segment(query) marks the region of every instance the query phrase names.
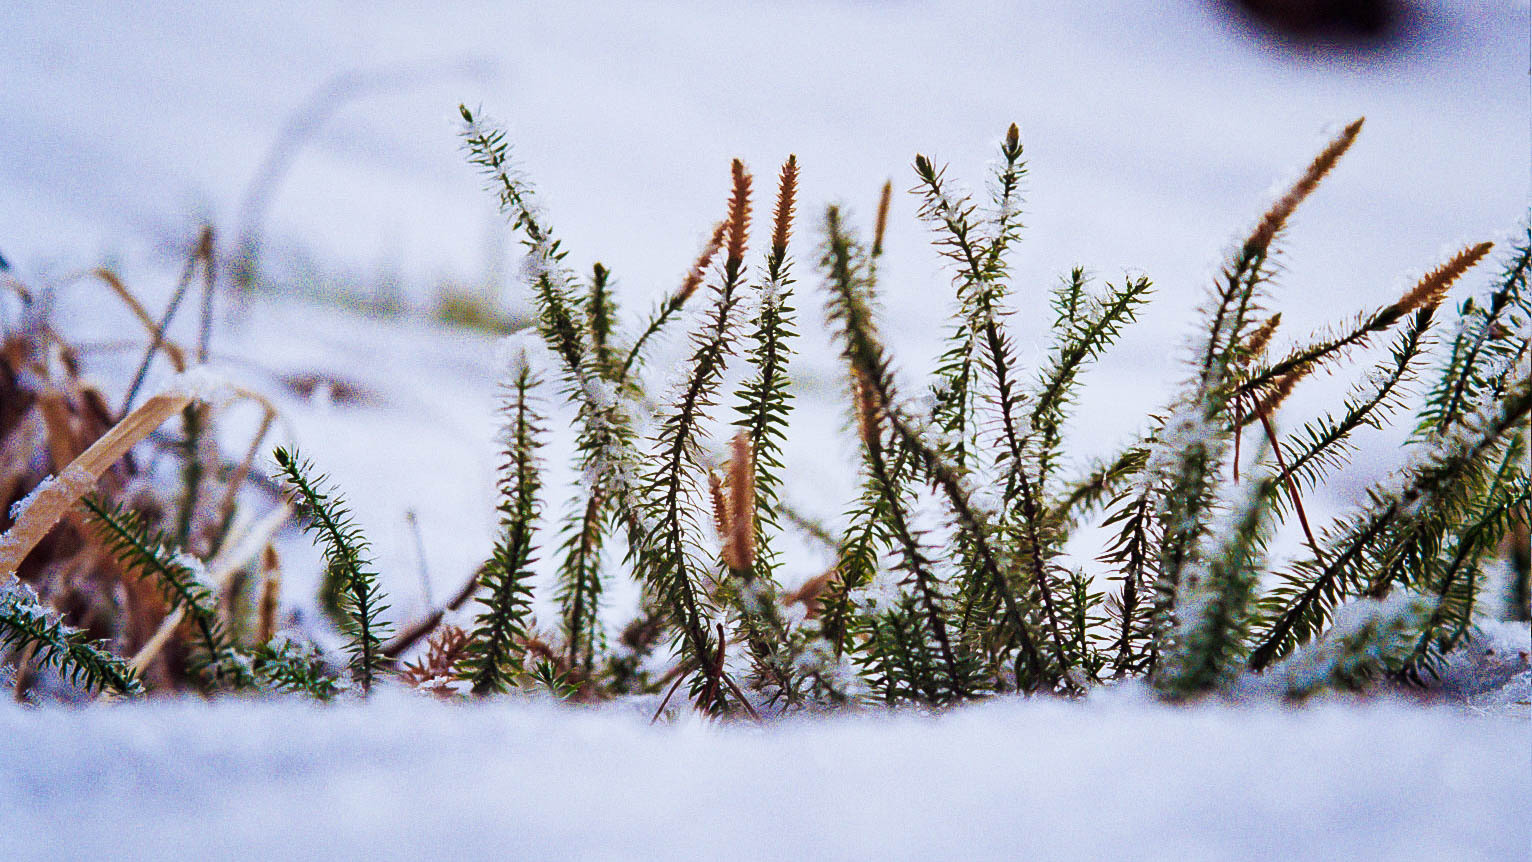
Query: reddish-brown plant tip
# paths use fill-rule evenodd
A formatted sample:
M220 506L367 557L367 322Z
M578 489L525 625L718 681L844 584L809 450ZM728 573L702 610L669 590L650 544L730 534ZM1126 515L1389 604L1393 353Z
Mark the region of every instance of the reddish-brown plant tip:
M678 305L685 302L693 295L704 280L708 268L722 246L729 223L726 221L717 223L710 238L684 279L674 298L674 302Z
M1391 318L1397 318L1425 307L1438 305L1444 298L1454 283L1465 273L1489 254L1493 246L1491 242L1482 242L1462 249L1445 262L1429 272L1397 302L1384 313Z
M737 275L743 263L751 215L750 207L751 177L740 160L735 158L732 163L733 189L729 205L726 270L733 275Z
M1263 355L1280 323L1282 314L1278 313L1268 319L1251 334L1246 346L1246 360L1254 360Z
M755 469L753 452L748 435L741 431L731 442L731 455L728 465L728 486L727 537L724 542L723 557L726 565L735 570L747 570L753 566L755 557Z
M881 192L874 229L874 240L871 252L872 257L879 257L882 253L883 245L891 202L892 192L892 180L885 182Z
M1246 253L1253 256L1264 253L1274 238L1282 229L1295 210L1333 168L1338 161L1354 142L1364 123L1364 118L1358 118L1346 127L1321 151L1291 188L1268 209L1245 244Z
M788 157L780 172L778 197L774 214L774 225L771 251L773 258L780 260L785 254L790 236L796 201L798 166L795 154Z
M1270 417L1281 405L1292 392L1297 382L1307 375L1313 366L1307 366L1282 376L1271 386L1263 397L1256 403L1252 415L1256 417Z

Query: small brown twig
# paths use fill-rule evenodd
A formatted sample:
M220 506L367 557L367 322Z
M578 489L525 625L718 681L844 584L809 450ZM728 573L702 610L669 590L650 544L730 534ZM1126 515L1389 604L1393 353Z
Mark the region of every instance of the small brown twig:
M1306 538L1318 561L1323 565L1324 559L1310 527L1302 501L1294 479L1288 470L1274 429L1267 414L1258 407L1258 417L1272 446L1278 466L1285 478L1286 485Z
M684 671L676 673L676 679L661 702L653 717L651 719L651 724L655 723L663 712L669 701L686 677Z
M405 628L383 646L382 653L385 658L392 660L396 659L410 648L422 638L428 635L437 627L448 612L457 610L469 600L479 587L479 573L475 572L454 597L442 607L434 610Z

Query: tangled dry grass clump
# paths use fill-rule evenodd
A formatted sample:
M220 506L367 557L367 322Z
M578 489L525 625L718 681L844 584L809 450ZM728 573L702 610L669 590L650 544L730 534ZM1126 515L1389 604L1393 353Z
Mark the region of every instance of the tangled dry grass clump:
M1141 679L1166 700L1187 700L1252 688L1290 699L1389 685L1425 685L1483 620L1527 616L1529 264L1532 232L1522 227L1497 274L1444 313L1452 289L1493 252L1490 243L1472 243L1423 275L1394 302L1282 347L1271 261L1288 221L1351 147L1363 122L1346 125L1238 244L1206 293L1177 397L1141 422L1134 443L1094 459L1066 450L1064 431L1083 376L1151 298L1147 277L1097 287L1077 268L1051 293L1051 348L1038 368L1025 368L1009 332L1024 161L1018 128L1004 136L987 203L974 202L926 155L913 161L920 216L953 274L947 343L928 385L913 383L878 330L878 278L893 185L885 185L868 245L837 206L826 210L813 256L827 326L844 362L846 424L854 430L861 490L833 529L794 509L783 448L796 398L789 374L797 336L795 237L800 166L789 156L778 175L768 243L751 265L753 177L735 160L724 215L681 280L630 333L601 263L577 275L500 131L463 108L465 146L526 248L528 281L545 362L521 340L505 377L498 538L473 579L447 604L418 620L392 620L364 539L338 490L295 452L278 448L274 478L251 475L275 410L250 391L211 392L184 349L163 335L200 267L206 321L216 268L211 231L200 238L165 315L155 321L113 273L94 273L144 325L148 347L119 409L82 377L79 358L12 282L24 313L0 351L0 579L0 643L8 647L18 694L303 693L323 699L397 683L448 698L540 691L583 701L652 695L661 715L679 692L704 714L754 716L873 703L941 706L1004 693L1078 695L1121 679ZM342 656L282 620L274 533L294 517L325 552L320 604L346 640ZM1303 501L1350 461L1368 430L1403 426L1412 442L1394 472L1369 488L1367 503L1316 530ZM1349 365L1372 365L1329 411L1278 431L1289 397L1318 371ZM228 399L257 400L266 417L242 458L224 457L211 430ZM549 488L544 481L547 428L573 428L576 487ZM650 379L645 361L658 337L688 326L688 355L663 384ZM640 585L641 605L628 625L609 632L602 604L614 577ZM789 572L787 535L822 545L835 564L823 573ZM541 628L531 615L540 557L556 579L554 625ZM135 406L146 370L157 356L185 375ZM1110 538L1092 552L1109 577L1084 572L1078 538L1086 525L1106 526ZM1267 551L1283 530L1301 535L1302 552L1288 560ZM259 478L283 494L246 493ZM207 358L207 325L194 356Z

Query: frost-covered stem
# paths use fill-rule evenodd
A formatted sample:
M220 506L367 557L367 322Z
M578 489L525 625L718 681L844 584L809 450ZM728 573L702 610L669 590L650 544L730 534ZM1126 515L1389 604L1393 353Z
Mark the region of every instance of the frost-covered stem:
M646 564L650 580L671 605L669 609L681 632L692 661L706 678L704 690L720 698L724 689L709 638L707 625L691 574L690 556L684 540L690 515L685 509L685 470L696 443L705 408L711 403L732 346L735 312L743 282L743 262L750 218L750 177L739 160L732 164L733 186L727 230L727 253L711 316L697 336L684 388L674 413L665 419L660 434L659 466L650 483L656 499L657 523L642 541L654 552ZM706 699L705 706L712 709L714 702Z
M839 209L831 206L826 215L826 247L822 262L830 295L827 312L832 323L839 325L843 355L876 399L874 404L901 444L915 455L950 503L960 527L969 532L986 578L999 591L1020 646L1032 669L1044 668L1036 641L1011 592L1009 582L990 543L985 525L974 509L957 473L929 446L892 405L892 377L863 294L861 252L842 228Z
M370 692L376 674L383 667L382 642L390 627L379 616L386 609L376 579L363 555L367 546L360 533L349 521L349 514L342 500L332 492L322 492L317 487L324 479L310 480L311 465L280 447L275 453L275 459L289 485L289 497L306 522L306 530L315 533L323 546L327 572L333 575L350 606L344 607L352 655L351 668L364 693Z
M1307 615L1319 598L1336 588L1345 574L1362 556L1371 543L1396 522L1425 503L1456 478L1485 451L1532 410L1532 386L1524 381L1503 407L1493 424L1479 432L1471 444L1449 453L1439 461L1413 471L1414 478L1404 490L1391 496L1387 505L1369 517L1361 529L1353 532L1343 548L1319 572L1308 587L1287 607L1251 655L1251 670L1259 671L1268 665L1287 644L1298 621ZM1381 598L1387 591L1390 580L1379 574L1364 592L1370 597Z
M1154 681L1161 690L1179 698L1212 690L1233 672L1248 628L1248 609L1254 597L1258 574L1256 567L1260 536L1267 513L1267 488L1274 480L1269 478L1249 491L1226 534L1214 535L1219 544L1198 580L1188 583L1179 633L1165 667L1166 673Z
M531 402L531 392L536 382L524 362L512 381L505 411L507 422L504 459L499 490L500 530L490 557L481 570L480 582L486 591L464 662L467 679L476 695L503 692L522 669L530 604L535 523L539 514L538 494L541 484L536 452L541 443L541 424Z
M672 294L665 299L651 315L644 328L627 353L614 378L619 384L626 384L630 379L632 371L648 341L668 324L673 317L684 307L687 297L679 294Z
M567 642L567 661L570 667L581 667L582 661L588 670L594 659L596 615L595 611L596 589L599 585L595 580L596 554L599 548L604 497L599 486L592 489L582 514L575 523L564 570L569 574L568 593L564 623Z
M1018 497L1022 508L1022 528L1026 535L1027 558L1031 569L1033 587L1041 598L1050 632L1057 651L1058 666L1062 669L1068 667L1067 652L1058 623L1052 586L1049 581L1042 553L1042 539L1039 526L1041 514L1033 487L1026 473L1021 440L1015 424L1016 397L1009 371L1009 352L987 289L980 287L979 307L982 311L982 331L994 378L1008 459L1006 498ZM1001 590L1009 594L1009 586L1000 586Z
M1492 246L1488 243L1480 243L1465 248L1425 275L1397 301L1364 317L1351 331L1340 337L1321 341L1298 350L1240 384L1237 390L1240 394L1250 394L1274 384L1291 374L1305 373L1320 362L1367 342L1372 335L1389 329L1410 313L1439 304L1454 283L1488 254Z
M1373 416L1380 406L1387 404L1408 374L1410 365L1423 349L1425 333L1429 330L1436 306L1430 306L1419 311L1393 351L1391 367L1387 367L1382 380L1367 396L1351 403L1342 419L1314 435L1305 450L1286 467L1282 469L1281 478L1285 480L1297 477L1308 465L1319 459L1332 447L1347 439L1351 433L1364 425L1379 421Z
M867 460L884 500L888 518L914 580L925 616L948 670L955 695L961 699L967 696L964 676L952 646L943 615L938 607L934 579L929 570L929 564L905 517L904 509L897 497L897 492L880 446L867 447Z

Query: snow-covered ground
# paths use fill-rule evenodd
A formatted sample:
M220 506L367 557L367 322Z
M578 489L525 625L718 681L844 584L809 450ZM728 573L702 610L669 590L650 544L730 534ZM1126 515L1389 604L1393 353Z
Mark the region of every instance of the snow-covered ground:
M368 705L322 709L297 703L173 704L56 713L0 710L0 856L9 860L94 859L808 859L1507 860L1524 858L1532 838L1525 809L1532 782L1525 724L1398 704L1307 709L1169 708L1125 696L1082 704L996 702L941 716L859 716L795 722L765 730L692 724L652 728L638 712L569 710L531 702L451 707L396 694Z
M762 187L789 151L803 163L803 221L797 233L804 355L796 373L833 403L840 373L819 330L811 252L823 203L843 200L866 221L883 180L908 188L912 154L925 151L978 192L1006 123L1019 122L1029 158L1025 235L1016 261L1019 341L1029 356L1043 350L1044 291L1076 263L1111 281L1140 270L1155 280L1160 298L1094 375L1072 438L1088 453L1127 438L1173 382L1191 311L1225 246L1260 213L1273 182L1305 161L1338 123L1366 114L1362 139L1293 223L1276 305L1294 338L1321 321L1387 302L1455 242L1503 236L1527 213L1529 5L1513 0L1419 0L1415 34L1388 52L1296 52L1230 22L1212 0L1116 3L395 4L363 11L349 4L10 4L0 35L0 254L34 286L106 260L157 307L200 220L231 242L247 186L290 117L349 72L378 85L339 105L295 154L263 217L274 274L314 272L426 306L441 284L502 284L507 311L525 312L513 247L455 140L456 104L466 101L503 121L578 269L598 259L614 270L630 320L676 283L725 202L728 159L744 157ZM1080 705L999 703L939 718L851 718L772 729L647 728L627 712L562 712L540 705L455 709L395 697L367 708L224 704L36 713L0 708L0 854L175 857L320 855L416 858L447 848L541 858L989 856L1211 858L1511 858L1528 851L1526 710L1489 718L1461 708L1163 709L1123 695ZM435 598L454 590L482 558L492 527L495 385L491 339L414 320L367 320L300 299L267 297L220 313L214 360L284 406L281 434L335 475L369 534L395 608L406 617L426 606L408 511L414 511ZM936 350L948 283L906 196L897 197L883 271L888 332L912 381ZM823 443L840 420L822 409L805 414L789 449L793 499L812 514L834 519L850 485L845 447ZM54 319L79 339L106 344L133 336L89 287L61 290ZM282 388L282 374L342 377L370 393L360 404L306 400ZM1341 504L1395 455L1382 440L1326 508ZM87 353L91 369L121 384L135 353ZM303 546L289 543L289 595L312 594Z

